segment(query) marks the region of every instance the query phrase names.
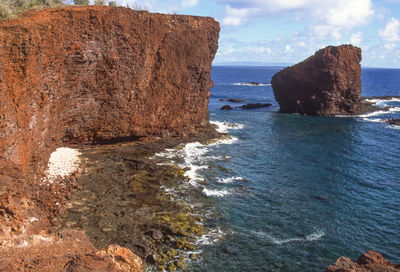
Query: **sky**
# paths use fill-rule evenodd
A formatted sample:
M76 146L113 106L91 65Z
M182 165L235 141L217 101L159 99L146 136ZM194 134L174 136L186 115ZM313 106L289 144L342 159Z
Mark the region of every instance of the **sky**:
M279 63L296 63L312 55L319 49L329 45L351 44L362 48L363 55L362 66L367 67L375 67L400 68L400 0L213 0L116 0L119 5L129 5L134 8L146 9L153 12L171 13L206 16L214 17L221 25L219 48L213 64L236 62Z

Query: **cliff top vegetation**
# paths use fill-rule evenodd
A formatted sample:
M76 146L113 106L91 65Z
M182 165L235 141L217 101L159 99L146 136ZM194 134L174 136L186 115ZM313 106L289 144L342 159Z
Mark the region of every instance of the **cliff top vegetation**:
M51 8L60 6L64 5L64 0L0 0L0 20L9 19L14 18L24 13L29 10L36 9ZM91 3L95 5L103 5L116 6L116 1L100 0L95 0L91 2L89 0L74 0L74 5L88 5Z

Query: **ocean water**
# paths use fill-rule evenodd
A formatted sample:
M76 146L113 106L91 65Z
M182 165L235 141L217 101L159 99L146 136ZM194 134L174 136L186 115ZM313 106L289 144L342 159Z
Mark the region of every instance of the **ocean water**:
M191 181L184 185L192 192L197 192L198 197L190 199L195 202L202 198L211 204L193 206L207 208L209 217L204 224L211 231L198 240L199 259L190 263L189 271L322 271L340 256L346 256L355 259L363 252L374 249L380 252L390 261L400 263L400 129L382 122L388 118L400 118L400 100L375 100L378 106L389 106L390 110L357 117L317 117L278 113L279 106L274 99L273 92L269 83L272 76L281 67L213 67L212 77L215 83L210 100L210 119L219 126L220 132L229 132L230 137L207 145L192 143L175 150L170 150L158 155L186 168L186 175ZM400 69L371 69L362 70L363 96L400 96ZM223 98L242 98L248 103L271 103L272 107L245 111L236 107L242 104L218 101ZM230 104L234 109L230 111L221 111L220 106ZM243 83L260 82L262 86L250 86Z

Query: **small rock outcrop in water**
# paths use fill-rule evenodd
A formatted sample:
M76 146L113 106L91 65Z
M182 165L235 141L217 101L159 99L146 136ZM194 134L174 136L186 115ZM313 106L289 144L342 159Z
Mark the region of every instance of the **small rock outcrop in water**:
M329 116L339 114L353 114L357 113L361 106L361 67L360 63L361 59L361 49L350 45L342 45L337 47L329 46L318 51L314 55L295 65L284 69L273 76L271 82L275 97L280 106L280 111L287 113L296 113L312 115Z
M221 99L218 101L224 101L228 102L241 103L245 102L245 100L233 98L229 99Z
M232 107L229 105L223 105L221 108L221 110L232 110Z
M381 254L375 251L369 251L363 254L358 258L357 262L345 257L341 257L337 259L335 263L327 268L325 272L400 272L400 264L393 264L389 261L385 260Z
M389 119L385 121L387 122L386 123L390 125L393 125L400 126L400 119Z
M255 109L260 108L269 107L273 104L267 103L263 104L259 103L248 103L250 104L246 104L239 107L239 108L244 109Z

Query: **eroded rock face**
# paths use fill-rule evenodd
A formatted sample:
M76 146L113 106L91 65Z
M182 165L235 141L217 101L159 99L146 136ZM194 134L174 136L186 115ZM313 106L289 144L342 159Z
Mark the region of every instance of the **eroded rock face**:
M94 143L145 136L185 135L208 125L208 100L213 83L210 78L211 64L217 49L219 24L211 18L189 16L154 14L144 11L135 11L126 8L94 7L70 7L37 12L19 19L0 22L0 169L17 167L25 170L45 165L50 153L58 146L73 143Z
M314 55L295 65L284 69L273 76L271 82L275 97L280 106L281 112L314 115L329 116L339 114L355 114L360 109L361 103L361 68L360 64L361 58L361 49L350 45L342 45L337 47L329 46L318 51Z
M144 11L96 6L53 9L31 13L18 19L0 22L0 257L0 270L13 271L28 267L33 271L88 271L88 267L93 267L93 271L139 271L142 263L129 249L113 246L97 252L88 240L76 248L76 254L70 254L70 250L81 238L72 236L66 245L51 243L61 234L37 235L50 229L50 225L57 225L52 219L61 209L75 187L73 176L60 183L42 185L41 178L51 153L60 146L102 143L146 137L183 136L208 127L208 101L212 85L211 76L211 64L218 47L219 24L211 18L188 16L154 14Z
M385 260L381 254L375 251L368 251L360 256L356 262L350 259L345 257L341 257L337 259L335 263L327 268L325 272L400 272L400 264L393 264L389 261Z

